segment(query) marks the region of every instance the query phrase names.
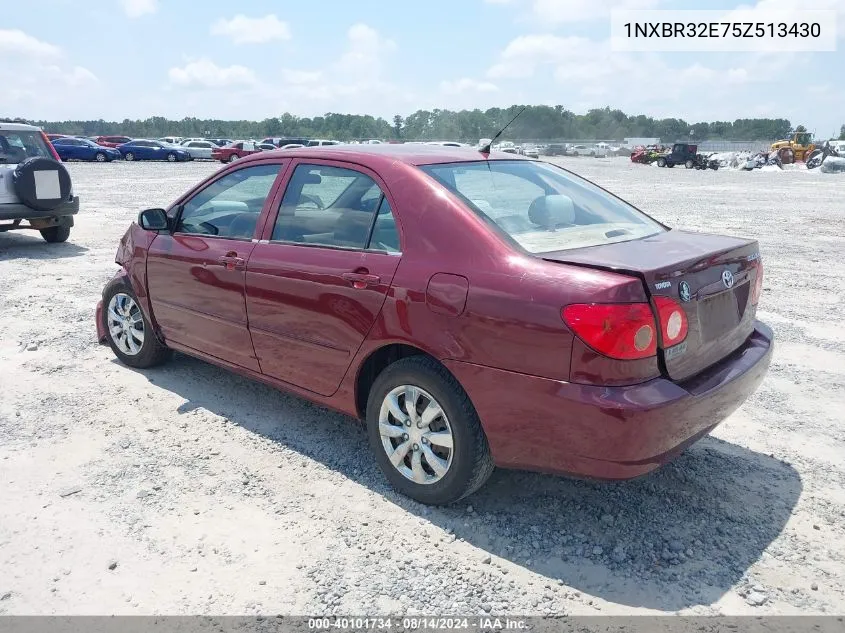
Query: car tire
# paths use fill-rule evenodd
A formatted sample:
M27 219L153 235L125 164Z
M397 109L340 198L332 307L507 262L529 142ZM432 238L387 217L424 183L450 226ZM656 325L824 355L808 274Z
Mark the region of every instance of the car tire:
M171 152L167 154L166 160L169 162L177 162L178 158L175 153Z
M663 158L661 158L657 160L657 166L660 167L666 167L667 165L667 161Z
M688 159L685 163L685 168L688 169L692 169L695 165L694 161L690 159Z
M44 240L49 243L61 243L66 241L69 238L71 226L67 225L61 225L39 230L39 232Z
M107 285L103 292L103 302L102 317L108 343L117 358L125 365L136 368L149 368L166 362L172 356L172 351L160 341L133 290L125 279L119 278ZM126 328L119 325L125 320ZM120 331L114 331L115 327L120 327Z
M400 493L424 504L445 505L455 502L473 493L486 482L494 468L489 446L477 413L468 396L456 379L437 360L424 356L415 356L402 359L390 365L378 375L369 393L366 416L370 445L378 463L391 485ZM413 423L406 404L408 387L418 396L417 405L413 409L418 424ZM424 418L418 411L423 404L428 412L432 404L441 412L420 427ZM394 466L388 453L389 448L395 450L397 446L406 448L398 465ZM419 483L410 478L418 471L429 482ZM403 419L398 419L393 413L396 409L388 404L391 396ZM431 465L439 462L440 474ZM382 427L391 429L383 436Z
M97 162L105 162L107 161L107 157L105 153L101 152L97 152L95 155L94 160Z
M228 162L234 162L239 158L237 154L231 154L228 159Z
M134 153L130 152L127 152L124 156L124 160L129 161L134 161L135 157Z

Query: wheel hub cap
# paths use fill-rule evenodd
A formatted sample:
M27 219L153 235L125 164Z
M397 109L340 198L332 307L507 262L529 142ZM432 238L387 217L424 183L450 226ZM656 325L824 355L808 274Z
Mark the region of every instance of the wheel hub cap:
M143 316L139 307L132 297L124 293L117 293L110 300L107 309L107 325L110 337L117 348L123 353L129 356L133 356L139 353L143 345L145 336Z
M454 440L450 424L441 406L428 392L411 385L401 385L390 391L386 396L381 407L379 417L379 431L383 447L392 465L406 478L416 483L426 485L435 483L444 477L451 466L454 449Z

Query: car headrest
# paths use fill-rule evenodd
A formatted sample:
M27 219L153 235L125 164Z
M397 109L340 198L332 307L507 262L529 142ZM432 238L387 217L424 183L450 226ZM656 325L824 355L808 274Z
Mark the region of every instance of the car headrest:
M540 196L531 203L528 214L530 221L537 225L547 228L553 228L557 226L574 224L575 214L573 200L567 196L556 194L551 195Z

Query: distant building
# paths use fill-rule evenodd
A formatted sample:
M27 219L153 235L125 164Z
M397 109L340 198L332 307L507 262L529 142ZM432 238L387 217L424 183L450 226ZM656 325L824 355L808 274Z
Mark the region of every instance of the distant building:
M660 138L654 137L633 137L629 138L624 138L624 145L628 147L655 145L660 144Z

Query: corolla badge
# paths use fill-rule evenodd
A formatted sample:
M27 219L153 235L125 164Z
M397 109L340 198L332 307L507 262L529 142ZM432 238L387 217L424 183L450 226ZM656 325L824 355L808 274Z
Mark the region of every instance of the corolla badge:
M682 301L686 302L690 301L691 297L691 290L689 284L685 281L681 281L679 285L679 294Z
M722 281L725 287L729 289L734 285L734 278L732 274L729 270L725 270L722 274Z

